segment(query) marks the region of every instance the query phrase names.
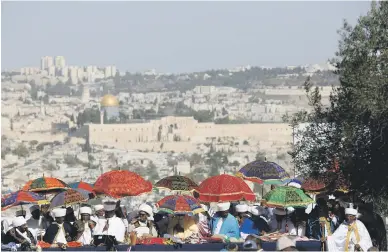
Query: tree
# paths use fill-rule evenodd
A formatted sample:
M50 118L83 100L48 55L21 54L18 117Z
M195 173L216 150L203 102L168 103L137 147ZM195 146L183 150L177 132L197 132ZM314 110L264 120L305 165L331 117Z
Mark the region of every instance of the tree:
M367 202L372 202L380 213L387 212L388 192L388 160L387 156L388 150L388 33L387 25L388 2L382 1L377 3L373 1L371 9L366 16L360 18L356 26L352 27L345 21L340 33L341 37L336 57L333 61L336 67L335 74L339 77L340 85L333 93L330 98L330 104L327 108L322 105L319 88L313 88L310 78L305 82L304 86L313 112L302 111L285 119L296 129L300 123L306 123L305 130L295 130L295 135L299 140L292 149L291 155L297 168L302 174L316 176L333 167L333 162L338 162L339 168L350 181L351 189L358 193L361 199Z
M261 151L260 151L256 154L255 159L255 160L260 161L266 161L266 153Z
M152 163L154 162L150 162L147 166L147 171L149 178L150 181L154 183L158 181L160 179L159 174L157 170L157 167Z

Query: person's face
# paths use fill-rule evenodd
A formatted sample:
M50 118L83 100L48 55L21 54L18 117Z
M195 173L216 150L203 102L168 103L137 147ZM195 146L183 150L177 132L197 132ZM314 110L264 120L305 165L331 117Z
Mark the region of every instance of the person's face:
M65 217L56 217L55 220L58 224L60 224L64 223Z
M85 221L89 221L90 219L90 215L88 214L81 214L81 219Z
M230 211L219 211L218 213L220 217L225 218L228 216L229 212Z
M352 215L346 215L345 217L348 223L352 223L356 220L356 216Z
M37 220L39 219L40 215L41 214L39 209L37 209L33 211L32 210L31 214L34 219Z
M105 213L103 209L102 209L100 210L99 210L95 212L96 216L104 216Z
M47 214L49 209L49 205L42 205L41 208L41 212L43 215Z
M142 211L140 211L139 214L139 220L142 222L146 222L148 217L148 214L146 212Z
M28 230L28 228L27 224L25 224L23 225L19 227L18 226L19 231L23 233Z

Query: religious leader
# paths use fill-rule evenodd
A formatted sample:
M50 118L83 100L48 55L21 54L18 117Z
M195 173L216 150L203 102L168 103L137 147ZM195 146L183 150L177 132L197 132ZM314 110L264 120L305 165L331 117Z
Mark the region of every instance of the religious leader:
M55 244L59 247L63 249L65 249L67 245L67 242L70 242L74 236L75 231L73 227L70 223L66 222L65 221L66 212L66 208L57 208L52 211L52 213L54 216L55 220L47 229L43 238L44 241L50 244Z
M328 251L366 251L373 246L370 236L365 226L361 221L357 220L358 210L351 208L346 208L345 211L345 220L332 235L327 237Z
M93 236L93 230L96 224L97 223L90 219L92 212L91 208L87 206L80 207L80 211L81 219L76 221L75 220L74 227L76 230L77 234L74 240L80 242L84 245L91 245L92 240Z
M217 206L217 212L213 217L210 223L210 227L212 232L212 235L219 235L224 236L225 240L229 240L230 238L234 238L238 239L240 238L240 234L239 225L237 220L234 216L229 213L230 206L230 202L226 202L222 203L218 203Z

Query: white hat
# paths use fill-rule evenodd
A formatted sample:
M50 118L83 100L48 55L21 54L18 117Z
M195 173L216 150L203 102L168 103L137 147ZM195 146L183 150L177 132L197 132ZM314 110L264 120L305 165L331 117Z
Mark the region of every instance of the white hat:
M87 214L91 215L92 213L92 211L90 207L86 206L82 207L80 209L80 214Z
M286 248L291 247L296 247L296 245L295 241L294 241L288 237L287 236L283 236L279 238L276 244L276 250L279 251L280 251Z
M58 217L62 217L66 216L66 208L57 208L52 210L53 217L58 218Z
M332 199L333 199L333 200L337 198L333 195L329 195L329 200Z
M203 210L204 209L207 213L209 210L208 206L204 205L205 204L200 204Z
M217 206L217 211L225 211L229 210L231 204L229 203L231 202L224 202L222 203L218 203Z
M151 206L145 203L141 204L139 207L139 211L141 211L146 212L149 216L153 216L153 210Z
M273 213L274 215L285 216L286 215L286 211L284 209L276 208L274 210L273 208Z
M16 217L12 220L12 226L15 227L19 227L27 223L24 217L20 216Z
M358 212L357 209L350 208L346 208L345 211L345 215L352 215L357 216Z
M111 200L107 200L103 202L104 208L104 210L109 212L110 211L114 211L116 208L116 201Z
M94 211L99 211L104 209L104 205L100 204L94 206Z
M38 205L34 205L29 208L30 212L31 213L36 210L40 210L40 207Z
M292 187L294 187L300 189L301 187L301 185L295 182L291 182L287 184L287 186Z
M244 204L239 204L235 206L235 209L237 213L244 213L248 211L249 210L248 205Z
M264 215L265 211L263 207L259 206L252 206L251 208L250 206L250 211L253 215L257 216L262 215Z

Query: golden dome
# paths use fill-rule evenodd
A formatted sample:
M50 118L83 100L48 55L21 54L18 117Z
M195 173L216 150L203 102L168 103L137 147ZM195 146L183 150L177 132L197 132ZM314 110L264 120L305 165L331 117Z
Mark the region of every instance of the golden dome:
M102 107L117 107L119 106L119 102L117 98L114 96L110 94L108 94L104 96L103 97L100 103Z

